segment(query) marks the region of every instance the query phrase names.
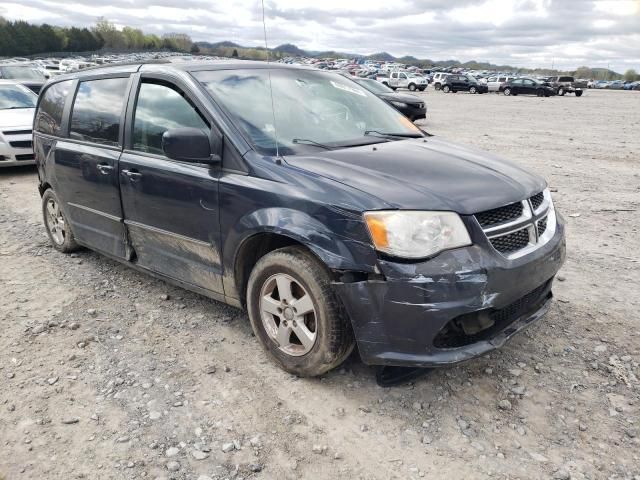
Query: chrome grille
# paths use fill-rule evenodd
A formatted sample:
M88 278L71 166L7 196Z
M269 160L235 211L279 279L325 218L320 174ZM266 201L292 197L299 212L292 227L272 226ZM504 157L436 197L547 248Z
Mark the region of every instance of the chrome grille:
M530 238L528 227L520 230L501 236L490 239L490 241L494 248L501 253L510 253L524 248L529 244Z
M30 140L23 140L19 141L10 141L9 143L11 147L18 148L32 148L32 141Z
M531 197L530 201L535 212L536 211L537 211L542 204L544 200L544 194L545 193L541 192Z
M483 228L507 222L511 220L519 218L523 213L523 206L522 202L518 202L479 213L475 215L475 217Z
M547 217L544 218L538 221L538 236L542 236L546 230L547 228Z
M548 191L546 190L525 200L475 214L476 219L483 230L493 248L502 255L510 259L517 258L530 252L548 241L555 234L556 218Z
M15 135L32 135L32 131L33 130L30 129L26 130L8 130L1 132L5 135L10 135L8 136Z

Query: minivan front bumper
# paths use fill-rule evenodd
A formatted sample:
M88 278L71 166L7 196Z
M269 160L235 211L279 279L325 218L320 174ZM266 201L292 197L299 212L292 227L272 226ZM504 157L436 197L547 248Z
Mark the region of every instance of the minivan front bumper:
M378 260L384 279L346 283L336 282L334 286L351 319L360 355L364 363L375 365L430 367L459 363L482 355L500 347L513 336L543 316L550 308L552 281L565 259L565 239L563 218L558 214L556 231L550 241L527 255L513 260L505 258L484 243L444 252L432 259L419 263L402 263ZM492 318L493 325L478 332L468 334L458 327L467 320L477 326L477 318Z

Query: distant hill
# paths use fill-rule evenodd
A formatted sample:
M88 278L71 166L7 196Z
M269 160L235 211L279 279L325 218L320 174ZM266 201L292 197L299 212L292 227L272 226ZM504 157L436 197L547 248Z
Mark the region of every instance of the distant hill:
M567 73L574 74L575 70L566 72L541 68L534 69L520 68L507 65L496 65L488 62L468 61L463 63L454 59L436 61L429 59L419 59L410 55L397 57L387 52L380 52L368 55L363 55L354 53L333 51L306 51L291 43L285 43L269 50L269 58L274 59L279 59L287 57L336 58L359 59L400 63L419 66L424 68L437 67L450 68L461 67L476 70L498 70L549 75ZM211 42L196 42L202 53L224 56L230 56L235 50L239 57L245 59L266 59L266 54L264 46L245 47L231 41ZM580 67L576 75L584 73L584 78L603 78L612 79L621 78L621 74L605 69L589 69L591 74L587 76L587 67Z
M392 62L397 60L397 58L390 54L386 52L379 52L381 53L376 53L372 54L365 58L367 58L372 60L385 61Z
M236 43L229 41L224 41L213 43L203 41L195 43L201 48L208 48L213 49L221 47L236 48L245 48L240 45Z
M274 48L273 51L283 53L292 56L308 56L309 54L305 51L299 48L295 45L287 43Z

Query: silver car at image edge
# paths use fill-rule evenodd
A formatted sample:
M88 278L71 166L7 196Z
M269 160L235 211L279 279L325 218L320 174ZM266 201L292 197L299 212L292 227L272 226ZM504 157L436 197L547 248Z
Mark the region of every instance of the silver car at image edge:
M0 80L0 168L21 165L31 165L35 164L32 140L32 131L37 95L27 88L15 82L6 80Z

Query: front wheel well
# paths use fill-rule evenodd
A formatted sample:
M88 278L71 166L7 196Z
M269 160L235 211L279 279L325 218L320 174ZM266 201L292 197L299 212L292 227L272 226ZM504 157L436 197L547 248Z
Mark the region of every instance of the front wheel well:
M242 243L236 255L234 268L235 280L238 296L242 305L246 308L246 292L248 280L252 270L260 258L271 252L285 247L298 246L308 251L310 251L307 247L298 241L290 237L279 234L266 232L254 235L250 237Z
M38 189L41 197L43 196L45 191L51 188L51 186L49 183L45 182L39 184Z

